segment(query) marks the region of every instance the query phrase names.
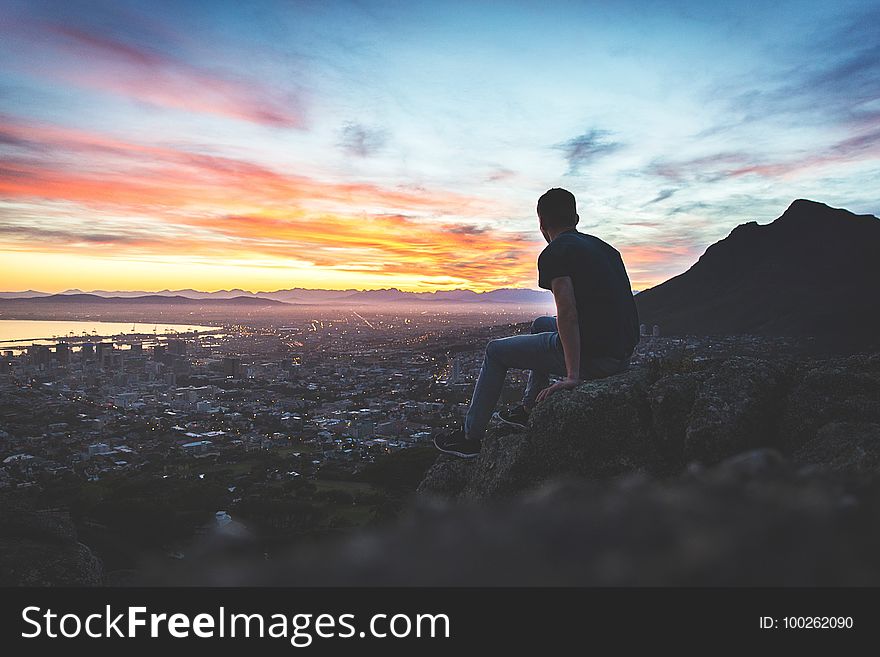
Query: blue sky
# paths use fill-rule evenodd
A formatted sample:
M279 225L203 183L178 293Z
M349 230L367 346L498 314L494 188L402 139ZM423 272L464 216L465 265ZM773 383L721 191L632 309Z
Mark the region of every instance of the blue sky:
M880 211L880 7L870 2L522 2L52 2L0 0L0 121L0 248L5 289L224 287L267 289L296 286L428 289L534 286L534 261L541 247L533 210L538 195L551 186L567 187L578 196L582 230L603 237L622 251L635 288L646 288L686 269L712 243L746 220L770 221L801 196L865 214Z

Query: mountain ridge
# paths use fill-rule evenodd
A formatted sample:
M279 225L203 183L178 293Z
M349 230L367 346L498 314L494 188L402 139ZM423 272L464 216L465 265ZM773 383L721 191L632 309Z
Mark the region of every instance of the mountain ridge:
M877 343L875 326L880 320L880 299L875 291L880 276L880 221L874 215L861 215L806 199L797 199L773 222L761 225L753 221L738 225L723 239L711 245L687 271L637 295L636 302L642 323L659 325L664 335L750 334L815 338L847 349Z
M119 302L142 304L156 303L188 305L194 305L207 302L231 305L259 305L263 306L290 305L283 302L265 298L240 296L228 298L208 299L202 299L179 296L149 295L126 297L107 297L86 293L73 293L69 294L59 294L25 298L0 299L0 302L20 302L24 301L35 303L109 303Z

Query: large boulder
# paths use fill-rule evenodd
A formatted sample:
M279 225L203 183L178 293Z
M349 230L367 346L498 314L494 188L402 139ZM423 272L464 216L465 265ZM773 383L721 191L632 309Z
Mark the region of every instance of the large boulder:
M644 370L635 368L627 372L602 379L584 382L568 393L558 393L536 407L530 418L529 440L534 447L537 462L535 466L536 480L562 475L577 475L598 478L639 471L651 471L659 467L659 459L653 439L651 412L646 390L648 381Z
M429 493L441 497L452 498L458 496L463 490L472 476L472 473L476 466L474 461L441 454L436 461L428 470L418 487L417 492L422 493Z
M654 471L660 468L660 460L653 442L645 371L635 370L598 380L584 382L571 391L558 392L536 407L530 418L528 431L513 432L500 428L489 429L483 441L483 447L478 457L465 463L451 457L441 456L421 484L418 491L446 497L473 498L510 496L538 485L552 477L574 475L602 478L635 471Z
M540 480L539 471L543 468L535 456L528 436L525 432L502 429L489 429L484 438L480 455L474 459L468 461L445 455L439 456L437 461L429 470L418 488L418 492L448 498L473 499L510 496L530 487Z
M685 440L692 409L698 388L705 377L692 374L673 373L657 380L648 390L648 396L656 447L659 453L671 467L679 469L684 466L684 454Z
M684 437L683 460L715 463L735 453L752 448L775 445L777 441L778 419L781 406L794 372L794 366L789 363L742 357L727 360L697 389Z
M796 450L815 437L821 428L832 422L871 422L880 423L880 353L871 356L859 355L806 364L804 372L793 386L780 410L780 444L788 451Z

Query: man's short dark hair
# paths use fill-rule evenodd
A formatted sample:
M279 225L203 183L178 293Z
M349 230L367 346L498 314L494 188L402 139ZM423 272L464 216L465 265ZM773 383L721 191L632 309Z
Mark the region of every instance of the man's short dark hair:
M538 199L537 212L544 227L553 229L576 225L579 219L576 209L576 200L573 194L567 190L560 188L551 188Z

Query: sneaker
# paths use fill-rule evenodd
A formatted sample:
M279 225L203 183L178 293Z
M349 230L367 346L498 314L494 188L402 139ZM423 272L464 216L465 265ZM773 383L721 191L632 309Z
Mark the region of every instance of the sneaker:
M494 413L493 417L503 423L509 425L521 428L528 428L529 412L521 403L508 409Z
M442 452L464 458L473 458L479 455L481 445L479 441L468 439L462 429L458 429L451 431L444 431L439 433L435 436L433 441L437 449Z

